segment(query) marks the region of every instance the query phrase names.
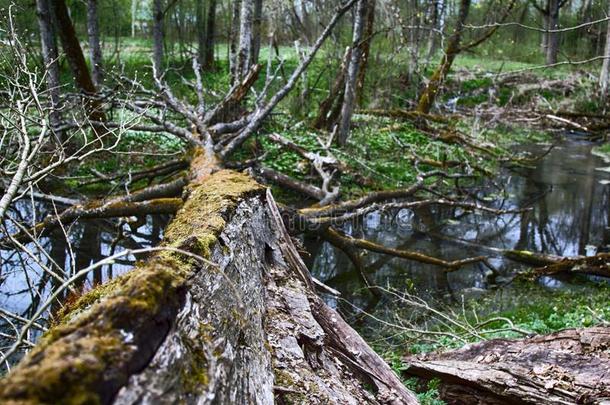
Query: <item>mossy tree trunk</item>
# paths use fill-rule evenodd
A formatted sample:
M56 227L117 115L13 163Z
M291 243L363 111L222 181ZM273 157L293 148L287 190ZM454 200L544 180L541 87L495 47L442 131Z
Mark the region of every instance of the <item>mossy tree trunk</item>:
M165 231L164 249L127 274L82 296L64 315L62 319L0 384L0 402L20 401L32 403L218 403L222 404L321 403L418 403L390 368L335 311L326 306L314 292L313 283L284 226L271 194L247 175L208 167L206 158L195 158L184 204Z
M468 16L471 0L461 0L458 18L454 31L448 41L447 47L442 57L440 64L432 75L429 81L421 95L418 102L417 111L421 113L429 113L444 82L447 76L455 59L460 51L460 44L464 25Z

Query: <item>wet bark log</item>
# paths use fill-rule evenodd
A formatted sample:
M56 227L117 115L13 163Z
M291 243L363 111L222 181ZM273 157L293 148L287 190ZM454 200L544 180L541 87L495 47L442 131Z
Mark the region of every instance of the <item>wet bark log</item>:
M166 230L163 246L181 251L163 251L121 278L83 296L62 319L5 379L0 381L0 402L21 401L62 403L76 398L84 402L119 403L216 403L223 404L246 403L268 404L275 403L377 403L414 404L418 401L402 384L386 363L331 309L314 294L312 281L285 228L271 194L246 175L225 170L209 175L209 167L192 167L193 177L186 202Z
M536 275L554 275L563 273L574 274L582 274L599 276L604 277L610 277L610 254L604 253L597 254L599 255L588 257L564 258L546 266L536 269Z
M426 379L439 378L442 383L440 391L443 399L452 404L525 404L529 403L550 404L599 403L610 398L610 375L606 372L610 367L610 357L606 349L610 343L610 327L594 327L586 329L570 329L548 335L516 340L497 339L466 346L461 349L445 353L408 357L404 359L408 366L406 373Z

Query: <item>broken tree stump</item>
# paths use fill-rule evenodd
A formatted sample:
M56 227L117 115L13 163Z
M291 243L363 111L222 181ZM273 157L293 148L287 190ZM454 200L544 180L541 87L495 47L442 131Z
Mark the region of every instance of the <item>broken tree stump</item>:
M556 404L601 403L610 400L610 327L593 327L585 329L570 329L543 336L539 336L518 340L496 339L469 345L457 350L439 354L434 353L407 357L403 360L409 368L405 373L426 379L441 379L440 397L451 404Z
M157 252L130 272L82 296L0 384L0 403L141 403L254 404L290 403L347 404L375 403L390 404L416 404L417 400L390 368L335 311L325 305L314 292L310 276L285 229L271 194L247 175L227 170L201 176L205 168L192 167L193 179L186 192L186 200L166 230L163 246L174 249Z

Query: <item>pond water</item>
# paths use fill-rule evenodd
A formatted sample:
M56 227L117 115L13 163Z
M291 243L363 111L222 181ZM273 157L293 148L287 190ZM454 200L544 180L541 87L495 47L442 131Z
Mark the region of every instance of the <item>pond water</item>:
M26 245L28 253L18 253L14 250L0 249L0 309L25 317L32 315L47 301L53 288L60 283L43 269L48 268L59 274L64 271L63 276L70 277L80 270L107 257L129 249L134 250L157 245L161 239L169 216L149 216L141 218L132 218L127 221L90 220L57 229L39 239L38 244L30 243ZM132 268L136 261L143 258L128 254L113 263L99 267L78 282L77 289L86 290L121 274ZM62 207L55 207L48 203L23 199L17 202L8 213L9 218L19 217L21 221L33 224L49 215L61 211ZM51 311L59 310L59 303L71 294L67 291L51 306ZM9 232L14 233L16 230L9 219L5 224Z
M438 208L414 211L375 212L344 227L347 233L392 247L416 251L448 260L490 253L484 249L460 245L431 237L428 231L488 246L511 249L523 249L560 255L593 254L610 246L610 173L599 169L609 165L591 154L592 143L575 140L563 141L533 167L502 171L492 184L478 185L473 191L489 206L503 209L532 207L531 212L498 216L487 214L471 214L459 209ZM42 270L44 266L64 270L68 276L98 260L126 249L135 249L154 246L161 240L164 228L169 218L161 216L148 216L128 223L106 220L88 221L57 230L40 239L40 245L28 244L29 254L0 249L0 310L26 317L34 313L48 298L57 281ZM368 252L363 258L370 276L376 285L393 287L398 290L409 288L422 297L457 302L461 296L476 297L492 288L501 288L522 266L498 256L489 260L497 273L480 264L467 266L455 272L447 273L437 267ZM327 243L307 239L303 242L310 253L307 262L315 277L341 292L341 297L325 296L330 304L345 309L362 308L379 313L390 310L368 292L348 258ZM139 258L128 255L89 274L80 283L85 289L127 271ZM49 203L33 202L25 199L17 203L9 215L34 223L55 210ZM564 281L549 278L541 281L548 288L559 288L567 286ZM549 146L532 145L519 150L524 153L540 154ZM56 302L50 310L55 312L60 306ZM39 331L28 337L34 342ZM1 328L11 334L10 329Z
M460 208L439 208L414 211L405 209L391 212L376 212L345 226L344 231L355 237L367 239L390 247L420 252L447 260L452 260L481 255L490 255L489 250L433 237L429 234L440 234L485 246L507 249L515 249L560 255L592 255L599 251L607 251L610 245L610 173L602 169L610 164L591 154L593 145L589 142L568 138L554 148L531 168L506 169L494 179L494 184L487 184L474 190L485 206L506 209L531 208L529 212L497 216L492 214L466 213ZM424 299L440 302L460 304L464 298L477 298L490 289L502 289L524 266L497 254L489 260L497 273L480 263L467 266L448 274L439 267L368 252L362 257L370 278L377 286L388 287L399 291L408 289ZM392 316L384 299L379 300L369 293L361 277L345 254L327 243L316 240L306 240L305 244L311 254L308 263L315 277L341 293L340 298L326 296L328 302L345 310L365 310L379 316ZM571 288L569 281L545 277L539 283L548 288ZM522 153L537 156L548 150L548 145L530 145L517 150Z

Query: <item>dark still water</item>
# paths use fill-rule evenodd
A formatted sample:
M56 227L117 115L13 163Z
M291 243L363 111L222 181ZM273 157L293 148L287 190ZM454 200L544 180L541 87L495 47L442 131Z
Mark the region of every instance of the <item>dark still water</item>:
M491 255L490 263L497 271L496 275L484 264L473 264L447 274L439 267L368 252L362 255L367 274L376 285L401 291L408 289L423 298L438 301L460 303L462 298L477 297L490 288L502 288L523 266L488 250L456 243L447 239L430 236L436 234L491 247L525 250L560 255L592 255L601 250L607 250L610 244L610 174L607 168L610 164L591 154L592 144L576 141L565 141L530 168L506 169L494 181L496 186L489 186L478 192L482 204L490 207L508 209L532 207L530 212L498 216L483 213L471 214L459 209L438 208L414 211L404 209L399 211L371 213L359 221L347 225L343 230L355 237L367 239L394 248L415 251L447 260L452 260L481 255ZM341 292L341 298L327 296L328 302L346 309L356 307L379 314L384 308L384 300L379 301L368 292L362 278L347 257L329 244L307 239L305 243L312 255L308 262L315 277ZM550 288L570 287L565 282L545 277L540 283ZM533 145L518 149L521 153L542 154L548 146Z
M128 249L134 250L158 245L169 217L157 216L145 216L141 218L130 218L119 221L113 220L88 220L53 230L50 234L39 239L37 243L26 243L27 252L0 249L0 309L25 317L32 315L48 300L52 290L60 284L59 278L66 279L92 264ZM77 283L76 290L85 291L96 285L121 274L133 267L138 258L128 254L117 259L114 263L105 265L91 271ZM19 218L27 223L33 224L56 212L51 204L24 199L17 202L8 214L9 218ZM59 300L52 305L51 311L58 309L61 300L71 293L66 290ZM9 220L5 224L10 233L17 231ZM57 212L61 212L62 207L57 207ZM52 272L61 277L52 277Z

